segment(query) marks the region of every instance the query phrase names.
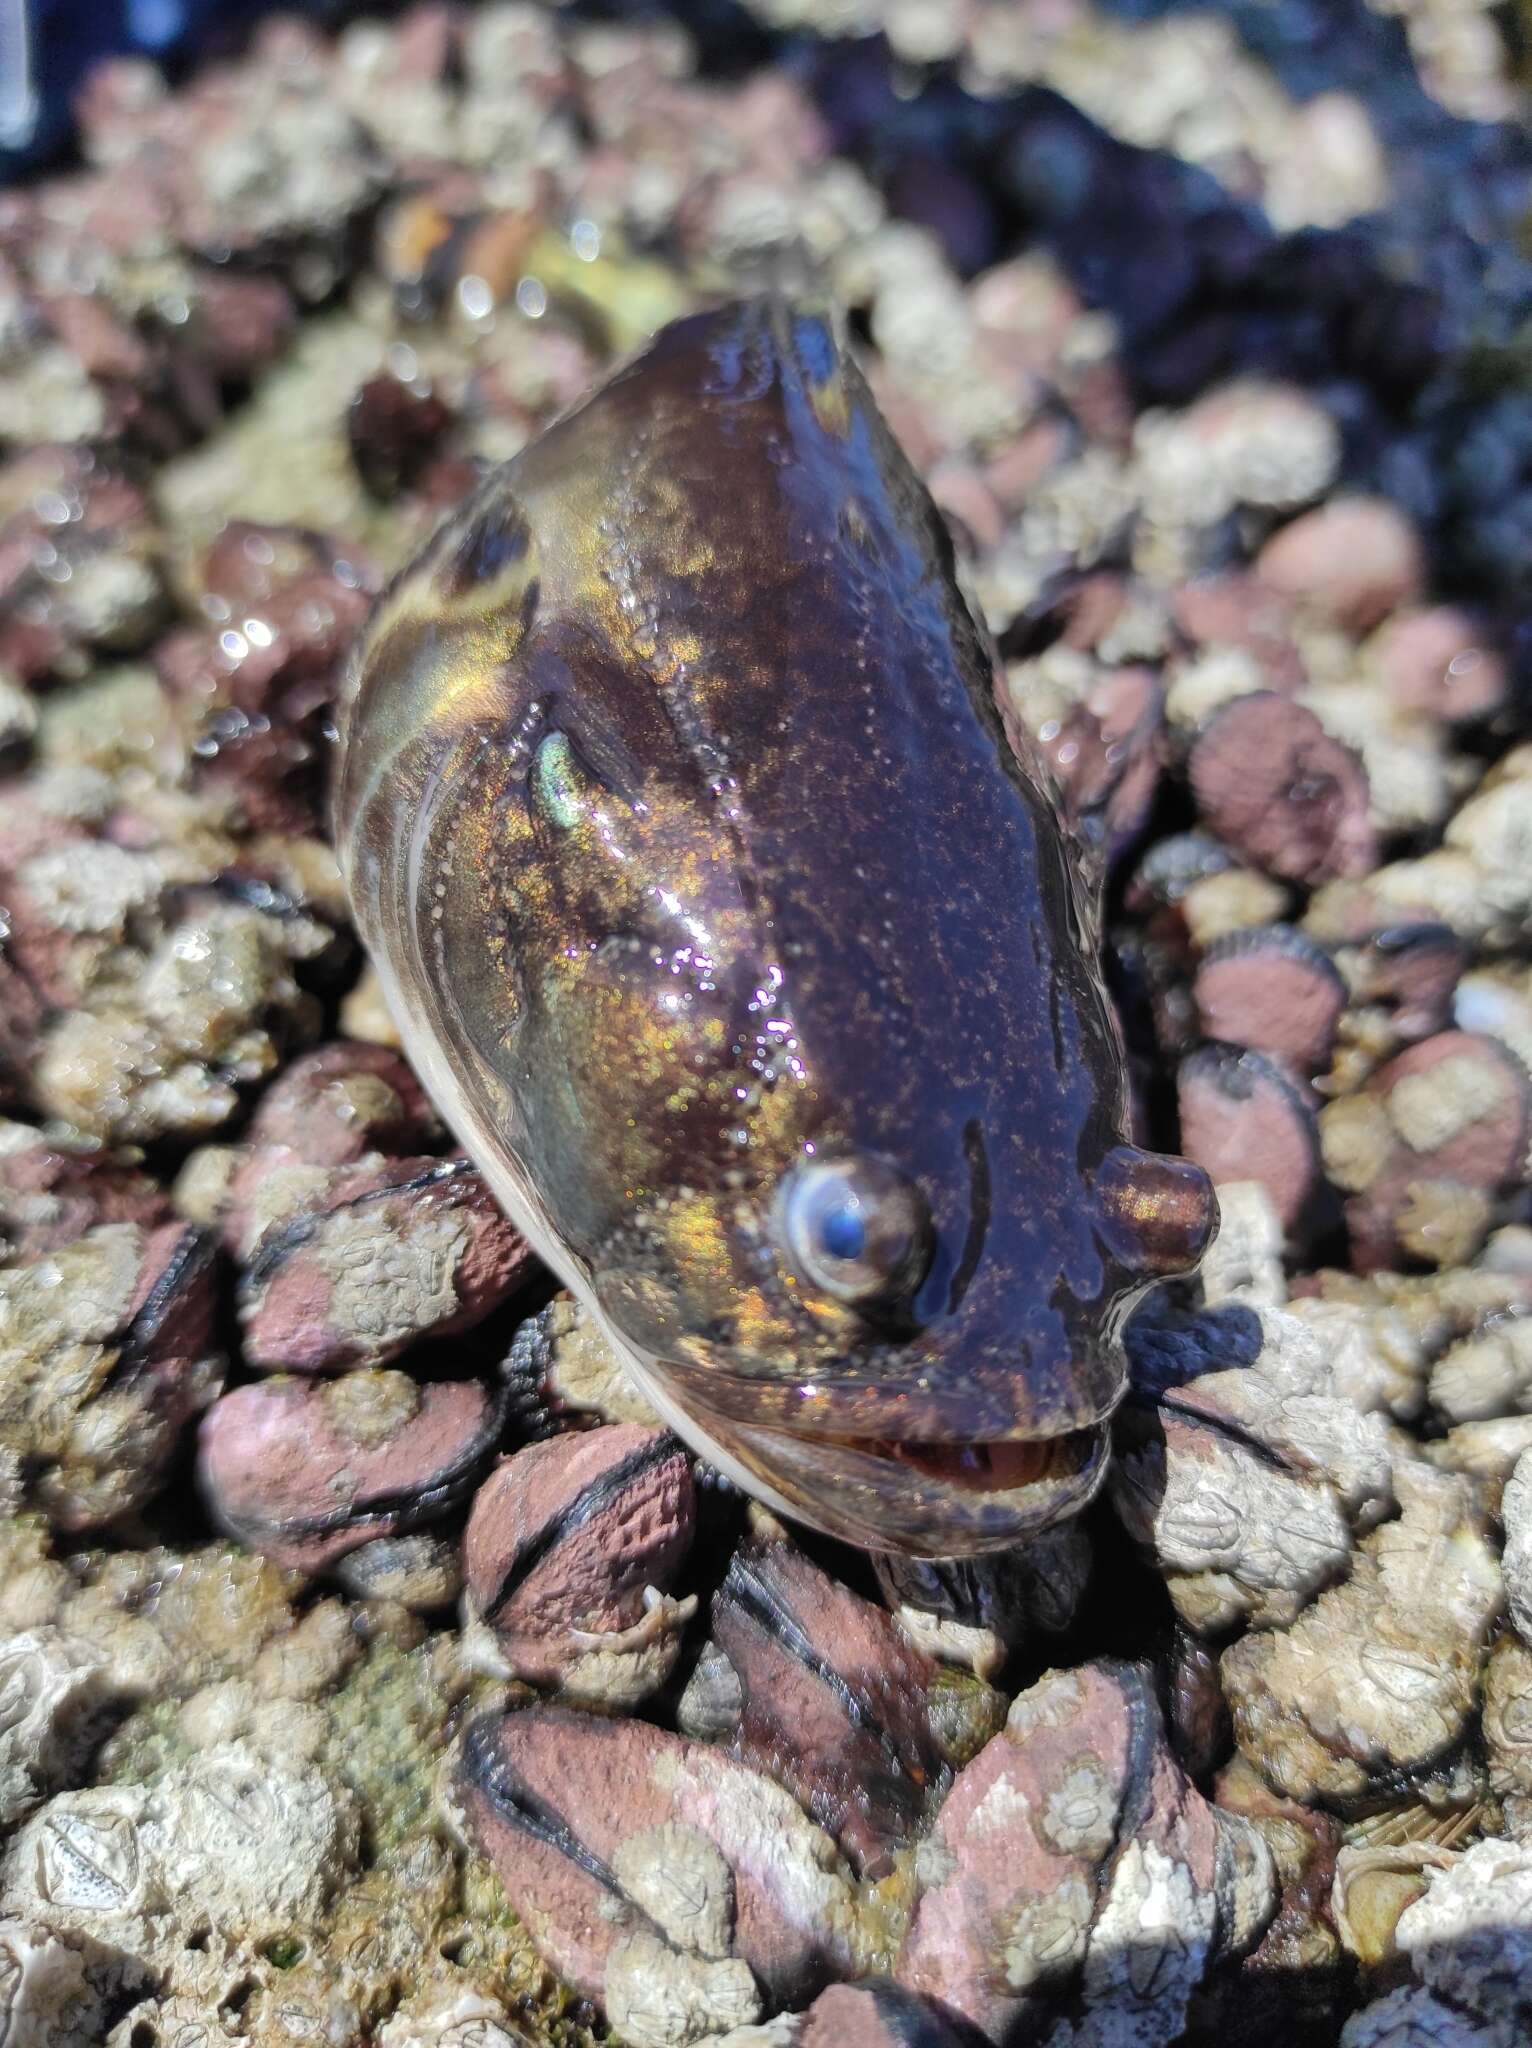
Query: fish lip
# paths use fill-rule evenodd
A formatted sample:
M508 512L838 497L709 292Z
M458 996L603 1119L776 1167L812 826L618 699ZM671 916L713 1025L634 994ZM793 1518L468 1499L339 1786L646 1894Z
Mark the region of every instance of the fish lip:
M646 1370L678 1404L737 1430L761 1430L805 1440L868 1441L960 1447L989 1442L1042 1442L1107 1424L1127 1392L1126 1362L1118 1346L1104 1347L1093 1369L1049 1375L1049 1393L1028 1399L1026 1369L1002 1363L986 1376L970 1372L941 1385L939 1374L886 1376L877 1380L817 1376L813 1380L753 1379L712 1366L689 1366L670 1359L645 1361Z
M986 1488L945 1476L908 1447L837 1435L818 1436L758 1427L736 1430L731 1449L741 1452L792 1515L833 1537L866 1548L936 1559L1007 1550L1086 1507L1103 1485L1110 1465L1111 1423L1104 1419L1054 1438L1030 1440L1053 1452L1037 1476L1018 1486ZM927 1446L940 1454L965 1446ZM1002 1440L1009 1451L1017 1440Z

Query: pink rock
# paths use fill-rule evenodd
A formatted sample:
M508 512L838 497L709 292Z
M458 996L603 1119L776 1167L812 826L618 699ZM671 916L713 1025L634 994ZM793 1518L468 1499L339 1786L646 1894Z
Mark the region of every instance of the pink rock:
M58 1150L39 1135L37 1144L16 1147L0 1156L0 1228L10 1248L25 1253L55 1249L74 1240L94 1225L129 1222L151 1227L173 1221L169 1193L147 1174L96 1149Z
M1059 722L1058 730L1042 741L1042 750L1059 784L1067 817L1077 825L1087 822L1104 833L1109 853L1116 854L1133 841L1146 824L1162 772L1158 743L1162 728L1162 694L1152 670L1138 666L1102 670L1076 706Z
M1379 628L1366 649L1372 667L1383 683L1392 702L1450 723L1483 717L1503 701L1507 679L1504 660L1480 625L1467 613L1450 605L1400 612Z
M1328 1065L1338 1023L1348 999L1347 987L1329 955L1305 935L1290 926L1275 925L1228 935L1208 948L1196 972L1192 991L1204 1034L1211 1039L1264 1051L1312 1075Z
M438 1518L466 1496L494 1453L503 1422L502 1406L476 1381L438 1381L414 1389L398 1374L360 1375L328 1387L285 1378L244 1385L216 1402L202 1421L197 1471L204 1495L220 1525L279 1565L315 1572L379 1536L390 1536Z
M1212 832L1272 875L1312 886L1333 877L1366 874L1377 862L1376 838L1369 820L1367 779L1356 753L1328 733L1308 708L1269 691L1236 698L1215 713L1193 746L1187 770L1199 811Z
M457 1788L475 1844L493 1862L511 1903L546 1961L580 1995L600 2000L614 1950L649 1926L649 1915L614 1869L629 1844L665 1846L655 1830L678 1828L707 1838L732 1875L733 1909L729 1953L747 1962L770 2000L783 2005L814 1995L830 1977L859 1974L852 1879L831 1841L778 1785L709 1746L644 1723L538 1707L472 1723L464 1743Z
M797 2021L791 2039L793 2048L959 2048L964 2038L957 2026L928 2003L888 1980L865 1980L857 1983L830 1986Z
M1276 531L1261 550L1254 565L1258 578L1272 590L1310 607L1355 632L1365 632L1419 590L1424 574L1423 553L1417 531L1390 500L1360 496L1336 499L1303 514Z
M744 1706L734 1746L741 1759L776 1776L838 1841L862 1874L882 1877L892 1866L892 1851L908 1840L946 1778L926 1705L935 1667L896 1630L890 1616L820 1570L789 1541L749 1544L736 1553L713 1607L713 1638L739 1677Z
M1286 598L1262 585L1248 572L1222 571L1193 578L1172 593L1172 615L1180 631L1197 647L1234 647L1244 650L1256 660L1269 687L1287 695L1295 692L1306 679L1302 659L1292 638L1292 607Z
M1239 1946L1257 1935L1275 1899L1270 1861L1252 1833L1211 1810L1171 1756L1148 1675L1135 1666L1099 1664L1049 1674L1016 1700L1004 1730L959 1775L921 1854L920 1891L895 1978L997 2041L1044 2019L1070 1984L1104 2027L1108 2013L1124 2039L1169 2040L1181 2033L1189 2000L1222 1939Z
M1356 1000L1391 1006L1391 1026L1399 1040L1421 1039L1441 1030L1450 1017L1454 992L1467 963L1467 950L1461 937L1444 924L1404 921L1359 933L1345 966Z
M441 1339L471 1328L520 1287L537 1268L534 1254L498 1208L479 1174L464 1160L409 1159L340 1168L309 1205L266 1230L249 1258L239 1289L239 1306L246 1362L262 1371L322 1372L381 1365L424 1339ZM251 1155L254 1172L271 1158L270 1150Z
M1217 1183L1253 1179L1264 1185L1285 1228L1295 1226L1321 1175L1315 1107L1310 1093L1277 1062L1262 1052L1209 1044L1182 1062L1177 1078L1181 1149Z
M694 1487L686 1454L673 1437L632 1424L614 1424L529 1446L509 1456L478 1491L463 1542L466 1582L475 1613L491 1628L514 1673L537 1684L556 1685L595 1647L594 1637L615 1637L642 1624L647 1590L668 1591L691 1546L695 1514Z
M1364 1271L1394 1263L1399 1253L1397 1229L1424 1189L1441 1201L1452 1202L1455 1188L1493 1196L1517 1183L1524 1172L1532 1120L1532 1082L1516 1057L1495 1038L1449 1029L1412 1045L1372 1076L1366 1092L1384 1102L1396 1141L1367 1181L1345 1204L1354 1264Z
M249 1138L254 1145L283 1145L304 1160L319 1166L344 1166L371 1152L417 1154L441 1134L441 1125L406 1059L394 1049L353 1041L341 1041L314 1049L288 1064L261 1098L250 1123Z

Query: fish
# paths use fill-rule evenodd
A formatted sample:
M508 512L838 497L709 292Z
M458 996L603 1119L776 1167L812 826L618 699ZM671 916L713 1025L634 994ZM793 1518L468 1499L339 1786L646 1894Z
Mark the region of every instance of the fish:
M1087 1503L1102 1483L1126 1371L1121 1328L1146 1288L1195 1266L1217 1227L1216 1197L1200 1167L1132 1144L1123 1044L1099 965L1099 903L1087 850L1066 825L1044 766L997 693L997 657L960 591L949 530L879 412L831 310L770 295L683 316L468 497L377 602L342 689L333 803L337 850L358 929L421 1079L517 1226L594 1316L661 1418L702 1457L776 1512L865 1550L955 1558L1009 1548Z

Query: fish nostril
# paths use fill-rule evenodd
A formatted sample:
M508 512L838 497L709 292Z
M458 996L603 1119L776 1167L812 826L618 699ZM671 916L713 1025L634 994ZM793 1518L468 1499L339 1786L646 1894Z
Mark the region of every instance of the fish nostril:
M1112 1254L1129 1270L1161 1278L1193 1270L1214 1240L1219 1224L1218 1202L1209 1175L1192 1161L1123 1144L1107 1154L1095 1176L1094 1184L1102 1236Z

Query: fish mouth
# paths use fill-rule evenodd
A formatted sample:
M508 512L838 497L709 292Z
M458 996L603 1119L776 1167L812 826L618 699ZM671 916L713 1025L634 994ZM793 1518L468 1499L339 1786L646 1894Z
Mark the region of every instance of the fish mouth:
M958 1443L935 1443L782 1431L758 1426L732 1428L727 1445L735 1460L793 1516L836 1538L867 1548L938 1559L1006 1549L1083 1508L1102 1485L1109 1464L1110 1424L1102 1421L1051 1437Z

